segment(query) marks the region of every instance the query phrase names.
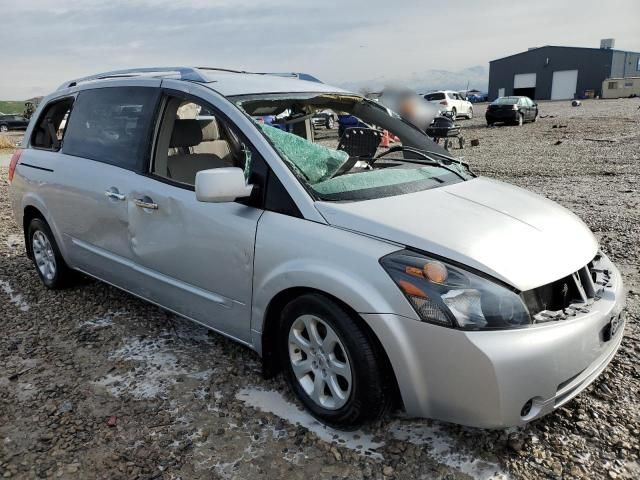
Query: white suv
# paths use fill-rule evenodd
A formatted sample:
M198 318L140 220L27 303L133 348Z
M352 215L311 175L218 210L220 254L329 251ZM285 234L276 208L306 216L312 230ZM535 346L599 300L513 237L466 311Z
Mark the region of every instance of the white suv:
M424 95L425 100L441 106L441 112L450 112L454 119L458 116L463 116L469 119L473 118L473 108L472 103L464 99L459 93L452 91L439 91L430 93Z

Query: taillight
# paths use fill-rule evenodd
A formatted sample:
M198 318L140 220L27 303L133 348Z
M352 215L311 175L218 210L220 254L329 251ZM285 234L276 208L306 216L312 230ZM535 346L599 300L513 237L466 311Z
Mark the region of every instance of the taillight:
M12 182L17 164L18 164L22 153L22 149L16 149L12 155L9 166L8 177L9 182Z
M447 100L444 100L439 103L442 105L448 105L448 104Z

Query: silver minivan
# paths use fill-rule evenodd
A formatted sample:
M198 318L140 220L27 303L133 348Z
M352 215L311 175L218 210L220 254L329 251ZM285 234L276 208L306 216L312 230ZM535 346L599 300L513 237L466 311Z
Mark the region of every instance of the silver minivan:
M469 167L429 140L423 132L379 103L325 84L263 74L183 67L111 72L67 82L42 102L10 166L11 200L16 220L23 226L28 254L45 286L55 289L69 285L80 271L241 342L261 355L266 376L283 371L293 391L315 417L330 425L349 429L379 417L394 406L412 415L489 428L520 425L553 411L585 389L611 361L623 338L624 291L620 273L602 252L590 230L571 212L526 190L473 174ZM357 121L339 139L335 129L313 131L313 114L328 110ZM379 146L386 130L399 140L386 149Z

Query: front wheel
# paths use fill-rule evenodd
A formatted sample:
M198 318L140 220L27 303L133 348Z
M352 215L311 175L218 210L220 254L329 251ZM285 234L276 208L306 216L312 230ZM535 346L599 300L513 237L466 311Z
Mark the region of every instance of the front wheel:
M524 122L524 116L521 112L518 116L517 122L518 126L522 126Z
M8 126L3 124L4 125L0 125L0 132L5 133L9 131Z
M473 108L471 107L470 106L469 111L467 117L469 120L473 118Z
M293 391L314 417L331 426L344 429L356 429L364 423L381 417L391 405L389 390L383 379L384 367L369 336L357 319L332 300L320 294L311 293L302 295L288 304L282 312L279 339L279 349L287 380Z

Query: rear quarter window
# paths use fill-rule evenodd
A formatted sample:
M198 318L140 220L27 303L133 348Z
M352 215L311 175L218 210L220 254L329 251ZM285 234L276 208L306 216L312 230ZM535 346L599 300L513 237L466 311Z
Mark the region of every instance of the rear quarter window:
M66 128L66 121L75 101L73 97L67 97L69 98L57 99L48 104L41 113L34 127L31 138L31 144L33 148L58 151L63 141Z
M444 100L445 98L445 94L440 92L438 93L434 93L425 95L424 98L428 101L440 100Z
M82 157L132 170L140 170L150 149L151 141L151 132L155 109L159 93L159 89L146 87L108 87L100 89L81 91L76 99L66 132L63 148L63 153L74 156Z

